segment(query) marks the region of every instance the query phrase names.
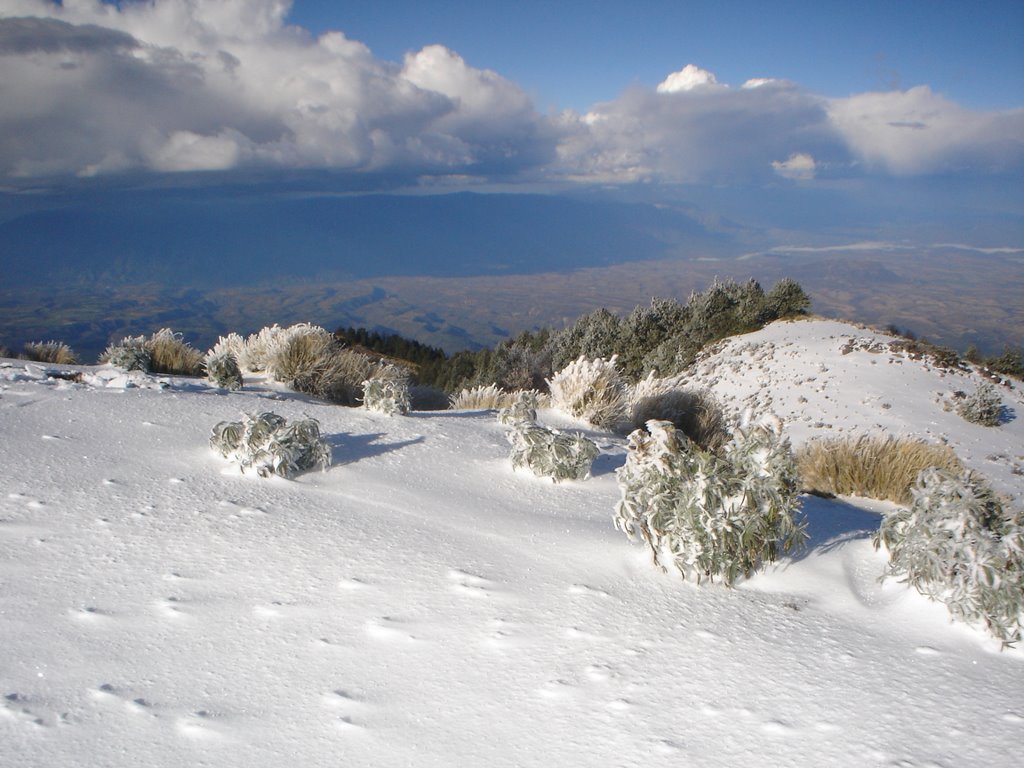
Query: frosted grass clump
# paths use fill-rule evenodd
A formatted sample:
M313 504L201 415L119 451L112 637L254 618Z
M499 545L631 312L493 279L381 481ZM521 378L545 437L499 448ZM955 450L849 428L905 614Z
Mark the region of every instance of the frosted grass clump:
M404 415L410 411L410 396L409 375L406 368L393 364L383 363L370 378L362 382L363 392L363 405L367 410L379 412L389 416L397 414Z
M552 406L574 417L580 418L597 427L605 429L613 429L623 421L626 413L626 385L616 368L617 355L607 360L600 358L589 360L582 356L559 371L548 381Z
M150 371L151 361L151 351L144 335L133 337L125 337L118 343L109 345L101 357L102 360L117 368L127 371L136 370L146 372Z
M640 429L651 420L670 421L703 450L718 450L729 437L722 408L709 393L683 389L685 378L681 375L659 378L652 371L643 379L628 387L627 398L627 415L623 426L627 430Z
M671 562L685 578L693 573L697 580L719 578L729 587L742 577L749 577L766 562L774 562L780 554L802 546L807 537L805 522L797 519L798 501L796 468L788 442L781 435L781 425L775 419L751 423L745 419L719 453L703 450L687 439L684 433L666 421L653 420L629 436L627 461L617 474L621 497L616 509L615 525L633 540L641 539L649 545L656 565Z
M198 376L202 374L203 362L203 355L184 340L183 335L175 332L169 328L163 328L150 336L146 343L147 348L150 354L149 372L176 375Z
M270 377L293 388L295 381L307 376L319 367L324 359L329 356L336 348L341 349L332 335L322 327L304 323L300 323L270 334L265 344L263 368Z
M962 399L957 406L957 413L967 421L984 426L999 426L1002 407L1001 399L992 384L983 383L971 394Z
M493 410L506 407L512 403L510 395L492 383L491 385L481 385L470 388L465 388L450 397L450 407L454 410Z
M539 404L539 393L534 390L519 390L513 394L515 399L508 405L500 409L497 415L498 423L507 426L514 426L521 423L532 423L536 421Z
M910 506L887 513L873 541L876 549L884 544L889 553L889 564L883 577L896 576L933 600L945 603L954 618L967 622L983 622L991 633L1006 645L1020 641L1024 606L1024 518L1020 510L1005 507L987 485L969 471L956 473L933 467L921 472L912 490L913 499Z
M585 480L589 475L593 462L599 454L598 446L580 433L565 434L527 421L522 421L514 424L507 436L511 446L511 460L514 469L526 467L539 477L549 477L555 482L566 480Z
M271 326L266 326L259 331L247 337L244 344L244 350L238 360L240 367L251 372L261 372L265 370L268 360L276 349L280 336L286 330L275 324Z
M235 355L225 347L219 348L215 347L207 355L205 359L205 367L208 380L217 386L231 391L240 390L243 385L242 374Z
M314 418L296 421L289 425L284 417L269 411L255 415L246 415L241 422L220 422L213 428L210 440L210 446L224 457L238 462L243 471L253 467L261 478L275 475L287 478L305 470L320 466L324 471L331 463L331 447L320 437L319 424Z
M244 368L244 362L246 354L246 341L242 336L232 331L225 336L220 336L217 341L207 353L207 357L214 354L229 354L234 357L240 368Z

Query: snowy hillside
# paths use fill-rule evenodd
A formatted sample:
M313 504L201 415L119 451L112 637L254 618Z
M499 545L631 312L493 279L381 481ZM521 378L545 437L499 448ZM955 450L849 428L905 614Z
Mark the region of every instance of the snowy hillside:
M592 431L602 450L591 480L556 484L511 469L504 429L486 412L434 412L395 417L321 404L256 380L232 394L193 379L142 376L86 366L81 382L52 377L53 367L7 360L0 371L0 764L23 766L450 766L1017 765L1024 732L1024 650L1006 650L980 629L950 622L946 609L894 582L878 583L886 559L869 542L878 524L877 503L805 498L811 536L808 550L729 590L715 584L697 586L654 567L644 546L631 543L611 525L625 440ZM849 325L818 320L779 324L727 342L693 376L734 410L752 405L782 416L795 444L814 436L877 430L947 440L964 460L990 478L998 491L1024 499L1024 401L1018 391L1000 390L1011 420L995 428L977 427L942 407L954 390L973 390L980 377L942 371L879 347L889 339ZM318 420L333 449L333 466L289 480L244 474L207 447L213 424L263 410Z

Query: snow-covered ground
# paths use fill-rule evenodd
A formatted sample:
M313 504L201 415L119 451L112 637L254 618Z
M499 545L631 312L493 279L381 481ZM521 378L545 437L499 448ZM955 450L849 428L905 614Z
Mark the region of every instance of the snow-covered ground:
M886 558L869 543L879 507L853 500L804 499L812 537L807 551L732 589L688 583L653 566L646 551L611 526L625 441L593 432L603 450L590 480L556 485L510 468L504 430L489 412L443 412L394 417L320 404L257 381L231 395L196 380L118 376L108 369L86 368L82 383L47 376L54 368L9 360L0 373L0 764L15 766L620 766L683 765L908 766L1019 766L1024 729L1024 650L1007 650L979 629L949 622L946 609L893 582L878 583ZM941 406L954 390L971 390L977 381L883 352L841 351L850 339L887 339L846 324L810 321L779 324L729 342L694 375L732 408L755 403L784 417L796 443L815 435L878 430L946 439L1003 492L1023 497L1024 404L1018 391L1001 390L1012 419L997 428L975 427ZM333 466L289 481L245 475L207 448L213 424L262 410L318 419L333 449Z

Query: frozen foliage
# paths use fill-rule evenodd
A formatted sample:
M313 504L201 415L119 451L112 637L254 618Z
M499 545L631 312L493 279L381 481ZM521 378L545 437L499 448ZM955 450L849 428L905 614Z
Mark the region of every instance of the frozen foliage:
M570 415L584 420L597 427L608 429L613 429L622 422L626 411L626 385L616 369L616 359L614 355L608 360L600 358L591 360L581 357L558 372L550 379L549 384L552 406Z
M215 346L207 355L205 359L205 367L208 380L218 386L233 391L240 389L243 385L242 374L235 355L228 348Z
M945 603L954 617L967 622L984 622L992 634L1007 644L1020 641L1024 600L1024 521L1020 510L1005 507L991 490L970 472L955 474L936 467L922 471L914 488L912 505L886 514L874 541L876 548L884 544L889 552L888 575L898 576L932 599Z
M126 371L136 370L146 372L150 371L151 359L151 352L145 336L140 335L135 337L126 337L116 344L110 344L100 358L111 365Z
M61 365L75 365L78 361L77 356L68 344L52 340L44 342L32 342L25 344L22 357L31 361Z
M267 342L263 365L266 373L276 380L290 386L298 379L309 374L313 370L329 355L337 344L331 334L322 327L303 323L290 326L272 335Z
M405 415L410 409L410 398L409 375L406 368L392 364L384 363L374 372L373 376L363 382L363 401L365 409L383 413L389 416L396 414Z
M496 420L501 424L507 426L514 426L521 423L531 423L536 421L539 393L533 390L521 390L515 393L515 399L507 406L499 410Z
M511 396L494 384L483 386L483 385L461 390L459 393L451 396L450 400L451 408L455 410L490 410L504 408L512 402Z
M564 480L582 480L588 477L594 460L600 453L595 443L579 433L566 434L541 426L529 421L520 421L513 424L508 436L511 447L511 459L513 468L526 467L539 477L548 477L557 482Z
M1001 400L993 385L983 382L974 393L963 398L957 406L957 412L965 419L973 423L985 426L997 426L1000 422L1002 405Z
M246 415L241 422L220 422L213 429L210 440L211 447L223 456L239 463L243 471L248 468L255 468L260 477L275 475L288 478L304 470L319 466L325 470L331 464L331 447L320 437L319 424L315 419L306 419L293 422L289 425L284 417L270 411L254 415Z
M207 356L215 354L229 354L233 356L240 367L244 368L244 362L246 355L246 341L242 336L232 331L225 336L220 336L212 348L207 352Z
M242 368L251 372L261 372L265 370L268 360L275 351L280 337L286 331L276 324L262 328L256 333L249 335L245 341L244 350L239 359L239 363Z
M632 539L642 539L648 544L657 565L669 560L685 576L720 578L728 586L751 574L765 562L774 562L779 554L804 544L806 525L795 516L798 506L796 470L787 440L781 437L781 426L775 419L740 425L718 455L695 446L669 422L652 420L645 430L636 430L629 436L627 461L617 474L621 495L614 523Z

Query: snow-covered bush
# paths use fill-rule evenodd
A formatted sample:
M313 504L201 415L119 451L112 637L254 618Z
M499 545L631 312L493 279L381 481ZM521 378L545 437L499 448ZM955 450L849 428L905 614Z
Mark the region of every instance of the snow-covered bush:
M797 453L797 463L802 487L809 492L824 496L853 495L869 498L889 500L902 504L909 504L912 499L912 488L922 470L935 466L957 473L963 471L963 465L950 447L913 438L888 435L862 435L857 437L815 439L807 442Z
M721 447L729 437L722 408L710 394L683 389L683 377L679 375L662 378L656 377L652 371L647 376L628 388L626 428L630 431L641 428L651 420L670 421L690 439L704 450L715 450Z
M225 347L215 347L207 355L205 359L205 367L208 380L217 386L233 391L240 389L243 385L242 374L235 355Z
M510 394L503 391L494 384L485 386L478 386L462 390L458 393L451 396L450 401L450 407L454 410L493 410L507 407L512 401Z
M957 406L957 413L969 422L985 426L997 426L1000 422L1002 405L1001 400L994 387L988 383L982 383L974 393L963 398Z
M580 433L565 434L527 421L514 422L507 436L511 446L511 459L513 468L526 467L539 477L548 477L557 482L564 480L582 480L588 477L594 460L599 454L598 446Z
M125 337L118 343L109 345L100 358L101 361L126 371L136 370L146 372L150 372L151 358L151 352L145 336L140 335L135 337Z
M73 365L78 363L78 359L71 347L65 343L51 340L44 342L32 342L24 344L23 358L31 361L61 365Z
M729 587L743 576L749 576L765 562L774 562L779 554L802 545L806 537L805 524L797 519L798 501L795 465L787 441L781 435L781 426L775 419L741 424L719 454L701 450L669 422L652 420L645 430L636 430L629 436L627 461L617 474L621 495L616 511L615 525L632 539L647 542L657 565L669 560L684 576L719 578Z
M363 382L371 377L375 364L368 356L350 349L342 348L339 343L332 343L326 348L325 352L310 369L297 375L289 384L291 388L340 405L357 406L363 399Z
M522 423L531 423L536 421L539 402L539 393L534 390L518 390L514 395L514 400L508 405L500 409L497 415L497 420L501 425L512 426Z
M616 369L617 357L613 355L609 360L601 358L591 360L581 357L555 374L549 381L552 406L600 428L613 429L623 421L626 409L626 385Z
M910 506L886 514L874 541L876 549L884 544L890 554L886 576L896 576L912 585L922 594L946 604L953 617L969 622L984 622L992 634L1006 644L1020 641L1024 606L1024 517L1019 509L1007 508L979 478L968 471L958 474L931 467L921 473L913 489L913 500Z
M366 409L392 416L397 413L404 416L410 409L409 371L404 367L384 362L369 379L363 381L363 404Z
M266 412L254 415L246 415L241 422L220 422L213 429L210 440L211 447L223 456L239 463L243 471L248 468L254 468L259 476L267 477L273 474L283 477L291 477L301 471L319 466L325 470L331 463L331 452L327 442L321 439L318 422L313 419L304 419L288 424L285 418L272 412Z
M207 353L207 356L229 354L234 357L240 368L246 368L244 364L246 355L246 341L242 336L232 331L225 336L220 336L217 341Z

